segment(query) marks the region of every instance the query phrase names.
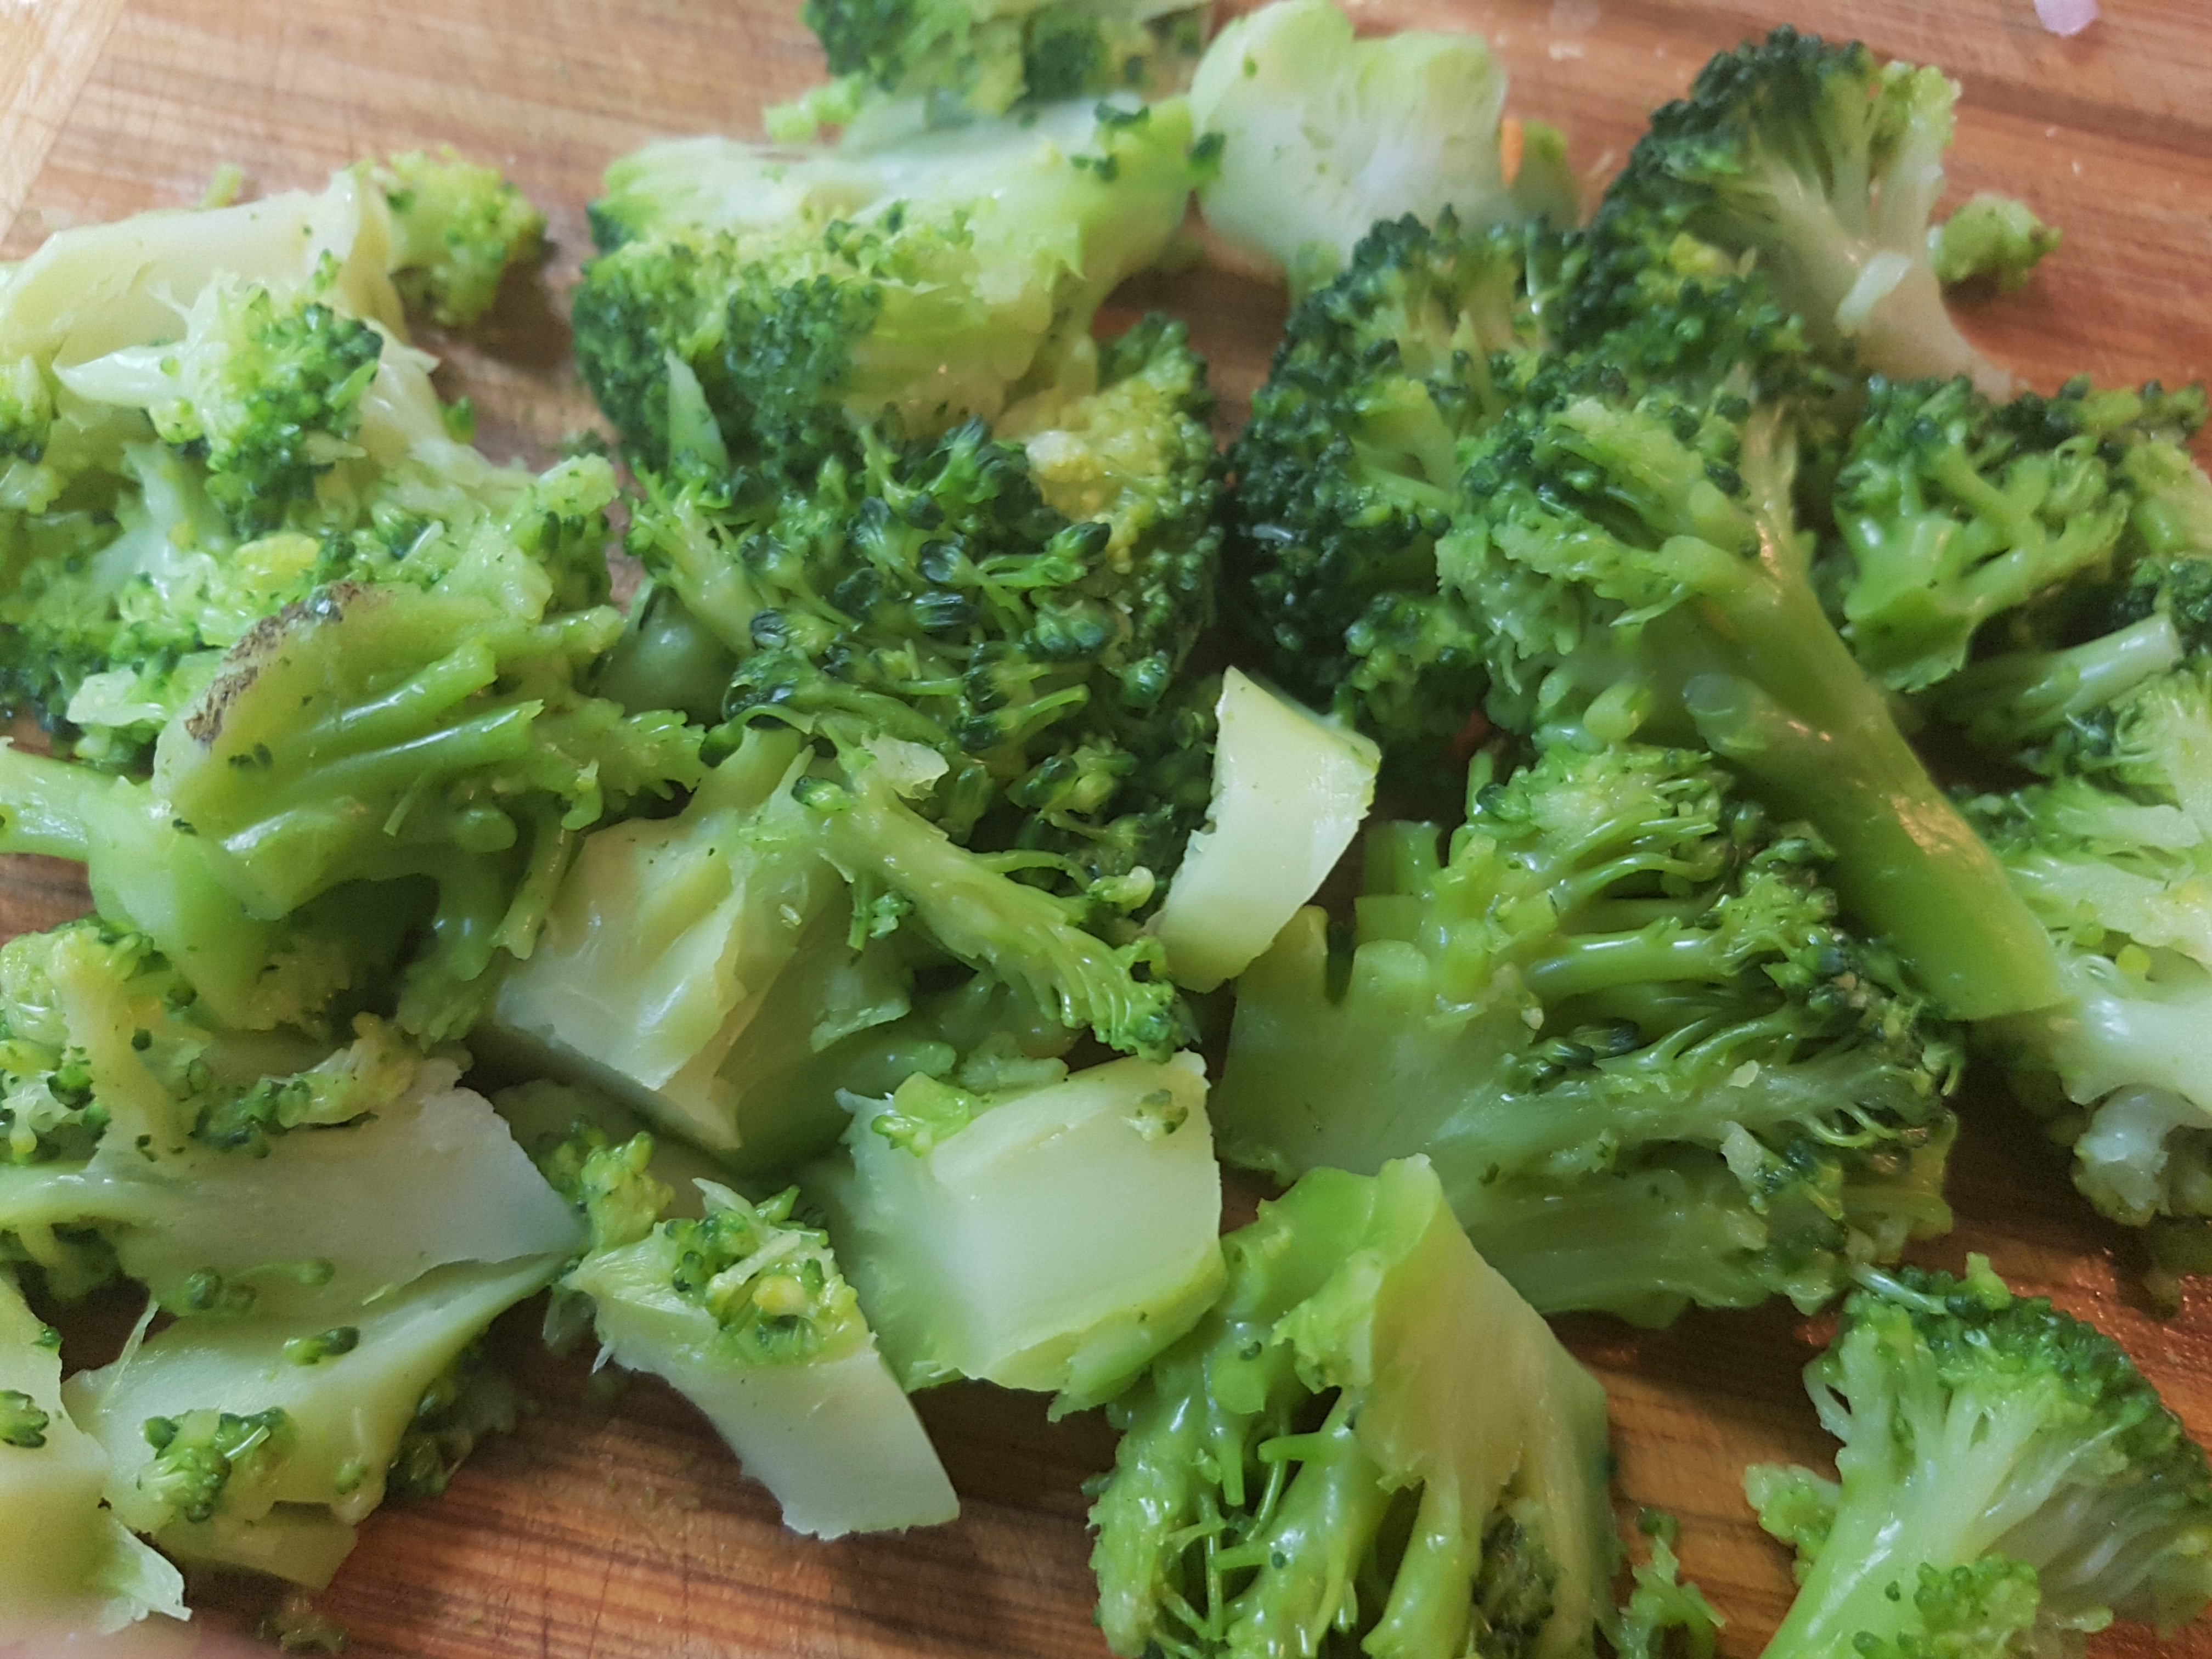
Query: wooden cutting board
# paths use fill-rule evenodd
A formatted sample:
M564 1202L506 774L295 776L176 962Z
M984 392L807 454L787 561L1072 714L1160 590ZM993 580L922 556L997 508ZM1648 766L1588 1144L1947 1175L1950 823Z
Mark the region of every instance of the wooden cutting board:
M0 0L0 258L21 257L52 228L197 198L218 165L236 162L264 189L307 185L366 152L446 143L503 165L550 212L561 251L544 286L511 290L488 328L448 349L447 392L475 398L487 447L538 457L592 416L566 357L559 293L586 243L581 211L607 159L650 137L710 129L752 133L759 109L819 77L819 58L783 0ZM708 1656L1103 1656L1091 1624L1080 1481L1111 1460L1111 1433L1094 1417L1048 1426L1038 1401L969 1388L922 1400L966 1508L959 1523L928 1533L816 1545L792 1537L689 1408L653 1383L601 1394L576 1365L545 1367L524 1322L501 1339L532 1370L539 1407L515 1436L483 1449L441 1503L375 1517L324 1607L353 1632L353 1654L415 1659L704 1659ZM2071 42L2045 33L2021 0L1378 0L1356 8L1364 26L1479 28L1513 70L1515 111L1563 126L1584 175L1599 182L1624 158L1652 103L1679 93L1709 53L1783 20L1948 67L1965 85L1954 184L2023 195L2069 237L2028 293L1977 311L1970 325L1994 352L2046 387L2078 371L2108 380L2198 379L2212 369L2212 314L2203 276L2212 254L2212 7L2204 0L2106 0L2106 20ZM1723 1653L1755 1655L1790 1592L1784 1555L1753 1526L1737 1484L1747 1462L1827 1456L1796 1376L1813 1345L1807 1323L1774 1309L1739 1316L1692 1315L1664 1334L1577 1319L1564 1328L1611 1391L1626 1498L1666 1505L1682 1518L1685 1562L1729 1620ZM1925 1255L1948 1267L1978 1249L2009 1279L2095 1321L2125 1345L2201 1437L2212 1438L2212 1296L2161 1323L2136 1292L2136 1241L2090 1216L2064 1181L2064 1162L1996 1097L1973 1097L1954 1165L1959 1231ZM1264 371L1282 302L1267 286L1206 270L1126 296L1188 316L1233 417ZM68 868L16 860L0 871L0 933L52 924L86 902ZM2212 1630L2160 1644L2144 1632L2115 1632L2092 1645L2104 1656L2212 1656ZM210 1624L254 1617L259 1591L218 1589Z

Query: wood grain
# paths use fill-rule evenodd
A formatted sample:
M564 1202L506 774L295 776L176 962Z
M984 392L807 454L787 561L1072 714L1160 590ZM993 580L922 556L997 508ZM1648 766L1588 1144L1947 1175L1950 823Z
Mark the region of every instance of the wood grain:
M449 348L447 390L476 398L488 446L538 459L592 416L566 362L559 295L584 244L581 210L605 161L648 137L714 128L750 131L759 108L817 77L820 62L785 0L0 0L0 258L19 257L54 226L196 199L216 166L234 161L265 189L310 183L362 152L445 143L501 162L549 210L562 251L542 286L511 290L487 330ZM960 1522L927 1534L814 1546L790 1537L688 1407L647 1382L605 1396L579 1366L534 1359L528 1314L507 1321L500 1341L532 1373L539 1408L516 1436L483 1449L441 1503L376 1517L325 1604L374 1659L644 1659L790 1654L890 1659L978 1653L1095 1658L1080 1482L1110 1459L1111 1436L1096 1418L1048 1425L1038 1401L969 1388L922 1401L966 1505ZM1948 66L1965 87L1954 185L2021 194L2069 235L2029 293L1976 310L1968 325L1990 349L2045 386L2083 370L2109 380L2199 378L2212 370L2212 308L2202 301L2212 231L2212 19L2203 0L2107 0L2106 21L2070 43L2045 34L2027 0L1365 0L1362 26L1479 27L1514 71L1516 111L1562 125L1593 183L1620 163L1653 101L1677 94L1708 53L1784 19ZM1827 1455L1796 1379L1818 1333L1784 1309L1689 1316L1663 1334L1577 1319L1563 1329L1611 1391L1626 1501L1662 1503L1683 1518L1685 1561L1731 1620L1723 1653L1755 1655L1790 1593L1785 1560L1752 1526L1737 1485L1747 1461ZM2136 1242L2088 1214L2064 1181L2063 1160L1999 1099L1974 1097L1955 1162L1959 1231L1926 1257L1948 1266L1979 1249L2009 1278L2095 1320L2126 1346L2200 1436L2212 1437L2212 1301L2161 1323L2133 1295ZM1116 311L1160 304L1189 318L1232 412L1263 374L1282 302L1266 284L1207 270L1134 284ZM27 861L0 872L0 928L46 926L84 902L66 868ZM2093 1645L2103 1656L2212 1656L2212 1635L2113 1632ZM215 1607L250 1620L258 1591L215 1586ZM29 185L10 227L12 167Z

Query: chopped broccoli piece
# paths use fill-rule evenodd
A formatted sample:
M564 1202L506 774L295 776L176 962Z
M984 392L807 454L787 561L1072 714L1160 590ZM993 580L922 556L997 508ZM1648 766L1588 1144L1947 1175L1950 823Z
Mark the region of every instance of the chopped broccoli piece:
M2116 1615L2153 1621L2168 1635L2212 1601L2212 1483L2203 1455L2116 1344L2040 1298L2015 1297L1977 1255L1964 1279L1917 1269L1867 1273L1844 1307L1836 1338L1805 1375L1823 1424L1841 1440L1835 1484L1802 1469L1753 1469L1746 1482L1769 1530L1798 1546L1802 1589L1765 1653L1770 1659L1852 1653L1882 1659L1939 1653L1978 1656L2066 1650Z
M101 1500L109 1474L106 1456L64 1408L59 1336L31 1312L12 1276L0 1269L0 1602L4 1602L11 1635L23 1617L40 1615L64 1621L88 1612L94 1627L107 1633L155 1613L184 1619L182 1578L174 1567L134 1537Z
M1802 319L1809 339L1839 368L1910 379L1969 376L1993 396L2010 391L2011 375L1977 353L1947 313L1928 240L1930 216L1942 191L1957 88L1937 70L1881 63L1863 43L1831 43L1783 27L1765 40L1717 56L1699 74L1686 99L1660 106L1590 226L1588 275L1569 331L1583 337L1631 321L1650 270L1677 258L1685 236L1711 245L1724 256L1717 280L1732 280L1739 256L1753 259L1784 307Z
M1674 1546L1679 1535L1679 1523L1669 1515L1647 1508L1638 1515L1638 1528L1650 1540L1648 1559L1633 1566L1632 1595L1607 1635L1619 1659L1661 1659L1672 1651L1687 1659L1712 1659L1718 1630L1726 1623L1694 1584L1683 1582Z
M1809 1309L1837 1292L1854 1261L1895 1255L1907 1239L1948 1227L1939 1186L1954 1121L1945 1102L1960 1063L1958 1048L1883 951L1839 927L1824 880L1831 855L1802 825L1775 825L1703 755L1628 744L1593 754L1557 745L1503 784L1475 769L1468 821L1440 859L1434 824L1388 824L1371 832L1352 957L1332 957L1322 911L1306 910L1244 976L1212 1117L1226 1158L1287 1178L1322 1165L1373 1172L1391 1158L1425 1153L1483 1255L1544 1311L1600 1307L1643 1322L1666 1322L1688 1301L1738 1306L1784 1293Z
M1929 231L1930 254L1938 279L1946 288L1984 283L2007 294L2025 287L2036 266L2062 244L2062 232L2041 222L2026 203L1989 192L1980 192L1959 207L1946 222Z
M74 1376L63 1389L70 1411L108 1455L107 1500L127 1524L185 1562L251 1568L320 1589L351 1547L356 1525L379 1504L427 1393L498 1314L544 1286L559 1269L558 1255L495 1264L448 1265L367 1303L351 1316L356 1340L312 1366L288 1362L289 1346L322 1336L319 1322L255 1314L186 1317L169 1325L109 1366Z
M381 192L391 217L392 240L388 265L408 311L427 315L441 326L465 326L479 320L492 307L507 270L543 256L545 216L495 169L462 161L449 147L434 157L419 151L393 155L383 163L362 163L356 168L368 186Z
M588 1145L550 1152L544 1164L591 1217L595 1243L561 1281L563 1291L590 1298L601 1343L617 1364L660 1376L703 1411L753 1477L769 1487L792 1529L825 1537L939 1523L954 1518L957 1500L911 1406L880 1354L823 1233L792 1218L796 1188L757 1206L718 1182L698 1182L703 1215L655 1221L672 1194L650 1175L651 1137L611 1145Z
M981 123L866 155L763 150L719 138L656 144L613 164L592 220L603 253L587 266L573 313L577 358L588 385L636 459L658 469L677 459L733 460L809 487L827 462L856 463L859 428L885 416L907 437L925 438L1054 385L1087 354L1090 319L1115 285L1158 259L1182 220L1193 177L1188 107L1176 100L1146 108L1058 105L1024 122Z
M1339 1630L1369 1652L1428 1659L1491 1651L1561 1656L1590 1651L1616 1550L1605 1495L1608 1463L1603 1393L1466 1241L1424 1160L1413 1158L1366 1177L1317 1170L1225 1241L1229 1284L1215 1310L1109 1410L1124 1434L1092 1511L1101 1628L1116 1654L1317 1653ZM1470 1378L1511 1379L1470 1395Z
M805 1177L806 1190L827 1208L829 1232L887 1359L909 1389L959 1376L1057 1394L1054 1413L1091 1407L1118 1393L1204 1313L1221 1287L1219 1179L1206 1115L1203 1066L1188 1054L1163 1065L1124 1059L1068 1075L1055 1061L1042 1085L981 1096L918 1073L883 1100L845 1097L854 1117L845 1141L850 1158L818 1166Z
M1206 223L1242 255L1288 275L1294 295L1333 277L1376 223L1407 216L1434 226L1449 212L1468 234L1531 216L1511 187L1500 149L1507 76L1477 33L1411 31L1355 40L1352 19L1332 0L1279 0L1230 21L1208 48L1192 83L1191 105L1201 135L1221 144L1218 161L1198 190Z
M1213 800L1206 827L1193 833L1188 851L1152 927L1163 944L1170 976L1192 990L1209 991L1249 968L1319 888L1350 845L1372 803L1379 753L1372 742L1288 702L1232 668L1225 676L1218 715Z

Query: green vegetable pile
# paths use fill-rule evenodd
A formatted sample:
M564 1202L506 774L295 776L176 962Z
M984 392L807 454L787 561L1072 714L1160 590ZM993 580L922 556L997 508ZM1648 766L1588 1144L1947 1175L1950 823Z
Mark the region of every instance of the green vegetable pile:
M447 152L362 162L314 190L63 231L0 276L0 849L82 865L92 913L0 945L0 1635L186 1616L187 1573L248 1571L291 1587L270 1630L291 1646L343 1640L312 1607L379 1504L434 1499L480 1438L515 1428L537 1341L660 1377L700 1410L796 1531L826 1538L950 1522L960 1503L909 1396L963 1378L1107 1413L1119 1450L1091 1489L1100 1631L1126 1659L1528 1659L1711 1654L1720 1616L1680 1573L1673 1521L1647 1512L1638 1561L1614 1529L1605 1394L1545 1322L1577 1310L1663 1326L1688 1308L1834 1310L1835 1337L1805 1376L1837 1472L1756 1467L1746 1491L1802 1581L1773 1659L2005 1659L2069 1653L2116 1617L2176 1630L2212 1605L2212 1472L2118 1346L1971 1258L1961 1278L1903 1261L1952 1225L1945 1194L1968 1062L2008 1079L2101 1213L2145 1231L2154 1296L2212 1262L2212 484L2192 457L2202 388L2021 387L1960 331L1947 289L2016 290L2060 240L2021 204L1984 195L1936 222L1958 88L1942 74L1784 29L1715 58L1585 215L1560 133L1507 115L1504 72L1472 34L1358 36L1332 0L1280 0L1219 30L1181 0L805 0L832 76L745 139L676 139L612 162L570 310L576 364L612 432L538 471L486 455L412 331L475 325L545 252L545 219L508 181ZM1289 319L1248 421L1227 431L1183 321L1105 319L1127 278L1188 267L1194 204L1215 257L1285 284ZM1224 1237L1224 1164L1274 1188ZM95 1356L80 1311L143 1315Z

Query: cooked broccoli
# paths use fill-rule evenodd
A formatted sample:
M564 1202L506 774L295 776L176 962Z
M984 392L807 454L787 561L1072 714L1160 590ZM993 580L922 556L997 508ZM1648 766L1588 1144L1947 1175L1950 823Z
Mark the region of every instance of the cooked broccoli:
M1688 1301L1729 1307L1784 1293L1808 1309L1835 1293L1855 1261L1893 1258L1906 1239L1948 1227L1940 1192L1959 1051L1883 951L1839 927L1825 880L1831 855L1802 825L1776 825L1703 755L1632 744L1590 754L1561 744L1501 784L1475 767L1468 821L1440 859L1434 824L1388 824L1372 830L1351 961L1333 958L1323 913L1308 909L1244 976L1212 1117L1226 1158L1287 1178L1321 1165L1371 1171L1391 1158L1425 1153L1484 1257L1544 1311L1600 1307L1643 1322L1665 1322Z
M1512 167L1503 153L1506 76L1477 33L1408 31L1361 41L1336 0L1281 0L1230 21L1208 48L1191 85L1191 108L1201 135L1220 146L1219 160L1198 189L1206 222L1241 255L1288 276L1294 295L1335 275L1376 224L1407 216L1434 226L1449 212L1467 234L1554 211L1562 179L1567 197L1562 227L1572 217L1572 175L1553 162L1547 139L1522 145Z
M466 326L489 311L508 268L541 257L544 248L544 216L495 170L464 161L447 148L434 157L419 151L394 155L383 163L363 163L357 169L369 186L381 192L391 217L392 244L387 263L408 310L427 315L441 326Z
M954 1518L958 1503L920 1422L879 1352L823 1232L793 1219L796 1188L757 1205L716 1182L697 1182L703 1214L657 1221L674 1195L650 1173L653 1139L644 1134L617 1146L587 1125L542 1162L591 1220L593 1243L561 1282L564 1291L589 1298L601 1344L617 1364L662 1376L703 1412L753 1475L774 1493L791 1528L823 1536L934 1524Z
M1992 1033L2009 1051L2023 1097L2054 1118L2053 1132L2074 1145L2075 1183L2103 1212L2130 1225L2179 1223L2199 1233L2212 1213L2212 1091L2206 1088L2201 1034L2212 1013L2212 916L2203 904L2212 860L2212 671L2197 658L2135 689L2088 726L2055 778L1973 802L1974 815L2022 893L2057 939L2067 1000L2052 1009L2001 1022Z
M1651 267L1677 259L1684 236L1714 246L1727 257L1717 278L1732 278L1740 257L1753 260L1783 306L1802 319L1809 337L1838 368L1909 379L1969 376L1993 396L2010 390L2011 376L1973 349L1946 311L1928 237L1931 213L1943 186L1942 155L1951 139L1956 87L1937 70L1881 63L1863 43L1833 44L1788 28L1716 58L1701 71L1686 99L1661 106L1594 217L1587 248L1589 268L1568 328L1584 338L1631 320Z
M780 143L807 143L823 125L843 127L847 148L867 147L914 126L957 125L978 117L1000 117L1022 105L1046 104L1123 90L1156 96L1176 88L1187 78L1205 31L1206 7L1187 0L805 0L799 15L820 41L834 80L793 104L766 112L768 131Z
M1756 1467L1745 1485L1766 1529L1797 1547L1802 1588L1765 1659L1899 1658L1940 1653L1973 1657L2069 1650L2116 1616L2149 1620L2170 1635L2212 1601L2212 1483L2203 1455L2117 1344L2040 1298L2016 1298L1977 1255L1962 1280L1928 1270L1864 1271L1829 1348L1807 1369L1806 1382L1825 1426L1842 1441L1833 1483L1802 1468Z
M1696 1585L1682 1581L1674 1546L1679 1535L1679 1523L1664 1512L1646 1508L1638 1514L1638 1529L1650 1539L1648 1559L1633 1566L1632 1595L1607 1633L1618 1659L1661 1659L1672 1651L1692 1659L1712 1659L1717 1632L1726 1624Z
M1960 206L1947 221L1929 231L1930 254L1938 279L1946 288L1984 283L2007 294L2025 287L2038 264L2058 247L2063 237L2058 229L2043 223L2024 202L1983 191Z
M1221 1289L1220 1185L1206 1115L1204 1066L1194 1054L1160 1064L1123 1059L1070 1074L1055 1060L1037 1066L1038 1076L1009 1090L978 1092L917 1073L881 1100L849 1095L848 1158L823 1164L804 1176L806 1192L826 1208L829 1234L888 1360L909 1389L960 1376L1055 1393L1054 1413L1090 1407L1121 1392L1161 1350L1195 1324Z
M0 1638L19 1635L21 1620L37 1615L63 1620L89 1612L89 1621L105 1633L155 1613L183 1619L183 1579L173 1566L135 1538L101 1500L110 1470L100 1444L79 1428L63 1405L60 1336L33 1314L10 1273L0 1269Z
M1124 1434L1092 1510L1099 1625L1121 1655L1318 1654L1338 1632L1370 1654L1431 1659L1489 1652L1561 1656L1590 1652L1616 1551L1607 1502L1607 1456L1603 1393L1466 1241L1425 1161L1413 1158L1366 1177L1317 1170L1224 1242L1230 1280L1216 1308L1109 1410Z
M1502 417L1534 373L1555 244L1540 233L1468 234L1448 211L1432 228L1409 218L1376 225L1352 252L1346 272L1293 307L1268 378L1232 451L1231 602L1286 687L1382 738L1388 753L1428 770L1480 702L1484 687L1479 629L1457 594L1436 583L1434 547L1454 521L1467 443Z
M110 1461L106 1498L125 1522L185 1563L250 1568L315 1589L325 1586L352 1547L356 1526L384 1499L389 1475L429 1393L495 1316L548 1284L561 1266L558 1254L503 1263L446 1266L365 1303L350 1315L351 1344L329 1344L321 1314L306 1321L258 1313L188 1316L166 1327L107 1367L73 1376L62 1390L72 1415L100 1443ZM323 1344L319 1363L301 1364L292 1357L302 1342Z
M86 921L0 945L0 1234L63 1295L80 1291L118 1267L177 1314L240 1310L343 1322L327 1316L444 1264L560 1254L574 1246L574 1224L481 1097L456 1087L457 1065L424 1056L372 1020L337 1051L294 1033L246 1034L222 1029L145 940Z
M714 137L657 144L615 162L591 216L601 256L588 264L572 312L578 361L588 385L635 459L656 469L684 459L718 471L729 461L808 489L826 465L859 466L860 430L882 417L908 438L925 438L1059 384L1088 359L1091 317L1121 279L1154 263L1182 222L1193 179L1189 109L1180 100L1149 106L1056 105L1023 122L981 123L868 154L769 151Z

